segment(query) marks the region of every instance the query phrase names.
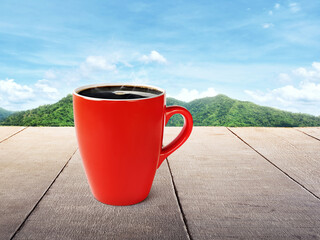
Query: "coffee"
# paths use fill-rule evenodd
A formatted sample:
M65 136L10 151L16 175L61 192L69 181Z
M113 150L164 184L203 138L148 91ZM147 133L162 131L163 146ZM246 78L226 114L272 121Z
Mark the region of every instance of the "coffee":
M151 98L162 94L163 92L160 91L152 88L133 86L120 85L118 86L112 86L94 87L82 90L77 94L88 97L106 99L136 99Z

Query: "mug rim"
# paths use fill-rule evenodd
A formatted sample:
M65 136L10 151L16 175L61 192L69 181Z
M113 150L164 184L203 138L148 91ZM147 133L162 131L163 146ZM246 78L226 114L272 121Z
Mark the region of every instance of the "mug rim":
M158 87L153 86L149 85L140 84L120 83L99 83L97 84L93 84L81 86L75 89L74 88L73 95L74 95L85 99L97 101L138 101L151 99L163 96L166 92L165 90ZM100 98L90 97L82 95L79 94L79 92L84 90L96 87L110 87L113 86L124 86L135 87L150 88L157 91L161 92L161 94L151 97L145 98L125 99L116 99Z

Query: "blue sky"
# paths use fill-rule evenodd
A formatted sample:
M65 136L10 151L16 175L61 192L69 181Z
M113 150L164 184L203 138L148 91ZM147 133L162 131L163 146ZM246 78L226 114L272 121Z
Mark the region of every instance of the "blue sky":
M320 115L320 16L320 4L319 0L301 1L69 1L25 1L1 0L0 8L0 107L12 110L22 110L57 101L78 86L96 83L135 83L153 85L166 89L168 95L186 101L221 93L240 100L248 100L259 104L292 111Z

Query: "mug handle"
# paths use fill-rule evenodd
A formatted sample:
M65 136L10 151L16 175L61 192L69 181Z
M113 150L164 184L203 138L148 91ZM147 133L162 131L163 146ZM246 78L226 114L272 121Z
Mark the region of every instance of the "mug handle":
M187 140L190 135L192 131L193 125L193 120L192 116L188 110L182 107L178 106L170 106L165 108L165 124L166 126L168 122L171 117L176 114L180 114L183 116L184 120L184 124L182 129L178 136L171 142L167 145L161 149L160 156L157 168L159 168L163 161L171 154L176 150Z

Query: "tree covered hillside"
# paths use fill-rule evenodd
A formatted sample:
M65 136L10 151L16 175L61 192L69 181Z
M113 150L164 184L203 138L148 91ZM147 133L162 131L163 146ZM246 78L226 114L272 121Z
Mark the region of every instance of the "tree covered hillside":
M167 98L167 105L175 105L175 104L183 106L190 111L194 119L194 126L253 126L276 127L312 126L320 126L320 117L316 117L308 114L293 113L272 108L260 106L250 102L236 100L220 94L214 97L208 97L200 99L197 99L188 103L179 101L172 98ZM171 125L178 126L182 126L184 120L179 116L173 116L172 118Z
M0 121L4 119L13 113L12 111L9 111L0 107Z
M320 126L320 117L316 117L311 115L292 113L285 111L278 110L273 108L260 106L249 102L232 99L224 95L216 95L218 96L198 99L188 103L177 100L173 98L167 98L166 102L167 106L174 105L179 105L187 108L193 116L195 126L256 126L275 127ZM74 126L73 117L72 95L69 95L54 104L41 106L31 110L14 113L2 121L0 125L38 126ZM182 126L183 120L181 116L177 115L172 117L168 124L170 126Z
M34 109L25 111L17 112L11 115L7 118L4 121L0 122L1 125L7 125L30 126L74 126L73 117L72 95L68 95L67 97L63 98L57 103L48 105L44 105Z

